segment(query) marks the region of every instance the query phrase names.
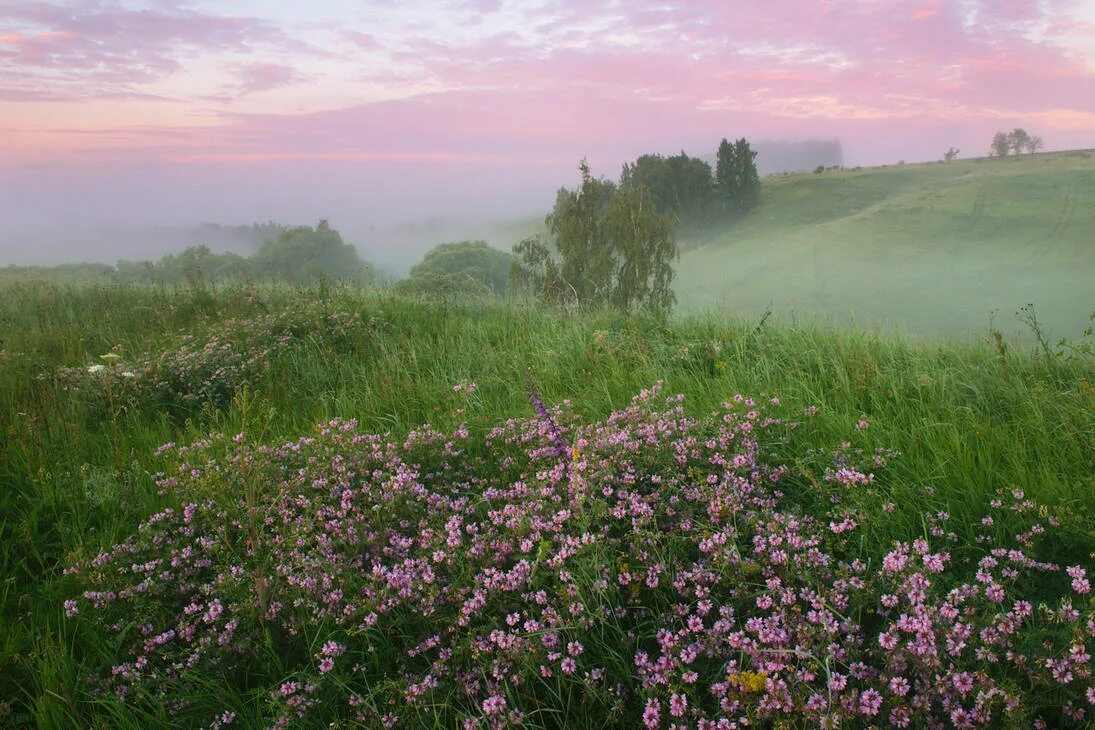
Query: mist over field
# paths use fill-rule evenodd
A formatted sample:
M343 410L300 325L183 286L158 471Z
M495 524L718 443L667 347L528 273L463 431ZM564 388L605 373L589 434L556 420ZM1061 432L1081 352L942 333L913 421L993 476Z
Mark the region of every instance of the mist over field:
M208 244L213 250L244 252L255 246L246 236L218 235L208 224L231 228L269 221L298 225L329 218L366 257L403 274L432 246L446 240L484 238L507 249L519 239L505 235L526 219L543 219L557 189L571 183L578 157L586 152L575 149L574 157L552 165L536 163L526 167L504 160L477 168L401 163L298 161L259 161L240 169L196 163L179 167L94 165L67 171L50 165L0 172L0 265L55 264L82 260L109 263L122 259L156 258L191 245ZM839 140L757 143L759 170L765 174L844 164ZM689 151L713 161L715 147L709 141ZM625 159L604 163L603 174L614 175ZM671 145L660 152L677 153Z
M676 288L680 312L711 310L737 316L759 317L770 310L776 317L888 329L915 335L984 333L992 325L1014 335L1028 329L1014 316L1021 305L1035 304L1053 336L1076 334L1086 326L1091 304L1084 296L1095 284L1095 256L1089 243L1095 227L1095 168L1092 151L1044 153L1025 159L908 163L864 167L843 165L845 143L834 141L758 142L757 166L764 172L761 206L745 220L680 233ZM540 233L556 189L573 184L573 169L525 171L523 186L502 170L469 180L436 178L436 171L421 169L416 173L434 175L431 185L393 186L370 178L368 169L340 178L337 193L327 189L335 170L327 170L315 187L305 180L308 166L268 162L272 171L266 190L241 180L222 180L218 187L194 189L179 197L167 195L166 182L139 176L115 195L108 190L118 180L70 180L88 187L61 205L44 178L23 180L4 196L12 208L0 236L6 266L155 260L195 245L248 257L276 233L261 224L311 224L325 218L388 280L403 277L434 246L449 241L482 240L505 252L522 239ZM210 223L194 218L194 209L203 209L222 223ZM55 216L47 220L40 210L45 200L55 203ZM299 181L280 187L283 176Z
M231 228L269 221L306 225L324 218L330 220L366 258L402 275L431 247L444 241L480 238L507 249L517 242L528 221L543 219L558 188L571 184L580 151L572 158L549 164L501 160L472 168L444 164L266 160L236 168L198 163L167 169L157 166L92 166L64 172L51 165L0 173L0 264L31 265L87 261L112 263L119 259L153 259L192 245L208 245L214 250L244 253L256 245L245 236L217 235L208 224ZM759 142L758 165L764 174L843 164L840 142ZM709 141L694 153L714 160L714 144ZM608 164L600 171L612 177L625 159ZM670 145L664 152L678 152Z
M313 225L325 219L386 278L403 278L431 247L450 241L483 240L504 251L539 231L559 189L574 185L579 160L610 180L640 155L685 153L713 165L719 139L749 139L760 175L939 161L949 149L960 160L987 156L995 133L1030 128L1042 153L1095 147L1092 11L1088 4L902 3L888 9L855 2L808 8L785 2L763 9L701 3L684 5L485 2L366 4L351 10L334 3L276 10L246 3L230 12L205 3L6 2L0 29L0 265L156 260L194 245L247 256L263 243L253 235L225 233L258 224ZM683 307L720 306L754 314L771 302L782 312L951 332L982 328L994 310L1009 312L1045 290L1048 321L1061 331L1075 329L1077 317L1060 297L1092 274L1086 249L1061 266L1078 283L1057 287L1052 265L1024 269L1016 249L1003 241L991 260L998 264L1014 256L1015 278L977 267L967 253L992 235L988 221L944 225L930 203L911 221L895 205L842 237L823 209L828 193L804 182L803 207L818 213L791 230L779 198L788 188L766 178L761 215L740 224L748 231L707 231L700 252L683 258L676 285ZM1028 239L1060 237L1053 211L1067 198L1084 211L1090 187L1043 198L1049 179L1031 185L1039 203L1023 208ZM899 292L916 288L909 271L957 275L922 311ZM862 298L836 296L828 283L838 270L850 277L868 260ZM715 282L748 268L750 281L725 298ZM896 294L875 310L873 288L892 276ZM870 193L839 205L849 216L878 203ZM798 253L807 238L813 258L832 264L807 272ZM1082 235L1088 219L1068 220L1064 236ZM688 250L703 238L683 232L679 243ZM997 199L989 191L987 215L992 219ZM977 277L994 277L991 293ZM688 280L702 260L703 276Z

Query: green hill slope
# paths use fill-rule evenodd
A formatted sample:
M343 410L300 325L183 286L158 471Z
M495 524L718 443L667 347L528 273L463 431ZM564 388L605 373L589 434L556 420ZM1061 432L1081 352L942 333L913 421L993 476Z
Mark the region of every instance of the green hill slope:
M1019 326L1013 314L1020 305L1032 303L1052 335L1078 335L1095 305L1095 151L1078 151L1022 157L934 163L766 178L761 203L748 219L732 227L689 242L679 265L676 291L684 309L706 308L755 315L770 307L776 314L828 318L837 323L896 325L911 332L955 334L985 329L994 310L1000 327L1009 331Z

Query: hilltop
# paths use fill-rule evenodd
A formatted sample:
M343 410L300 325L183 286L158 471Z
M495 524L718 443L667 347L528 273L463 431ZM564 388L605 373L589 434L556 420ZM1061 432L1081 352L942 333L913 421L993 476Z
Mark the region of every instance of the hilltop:
M676 287L682 309L712 309L756 316L769 307L779 316L825 316L837 324L894 325L914 333L962 334L972 330L984 332L995 309L998 326L1008 331L1019 326L1012 315L1019 306L1030 302L1053 335L1076 335L1086 323L1095 283L1095 151L1081 150L1001 159L984 158L765 177L761 203L747 218L734 226L684 240Z

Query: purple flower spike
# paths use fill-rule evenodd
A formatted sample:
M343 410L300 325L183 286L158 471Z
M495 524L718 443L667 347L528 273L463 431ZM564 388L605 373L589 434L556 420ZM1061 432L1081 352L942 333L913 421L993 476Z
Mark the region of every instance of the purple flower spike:
M547 426L555 449L556 456L569 464L570 460L570 450L561 430L552 417L550 412L538 394L530 379L526 377L525 384L530 401L541 419Z

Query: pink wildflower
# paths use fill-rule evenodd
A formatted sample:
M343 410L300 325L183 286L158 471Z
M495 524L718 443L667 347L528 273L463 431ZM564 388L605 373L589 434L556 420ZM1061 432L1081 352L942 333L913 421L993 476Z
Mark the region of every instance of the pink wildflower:
M492 695L483 701L481 706L484 714L488 716L498 716L504 713L507 706L507 702L505 698L499 695Z
M653 730L659 726L660 714L660 702L656 699L651 698L647 701L643 715L643 723L648 730Z
M1072 580L1071 584L1074 591L1080 594L1086 594L1090 592L1090 583L1086 576L1086 570L1079 566L1071 566L1065 569L1067 573Z
M867 689L860 697L860 710L863 715L873 716L879 713L883 700L882 695L874 689Z
M892 693L897 696L904 697L908 692L910 688L908 680L899 676L891 679L889 686Z
M321 650L322 656L329 657L334 657L339 656L344 653L345 648L344 646L334 641L329 641L324 644Z

